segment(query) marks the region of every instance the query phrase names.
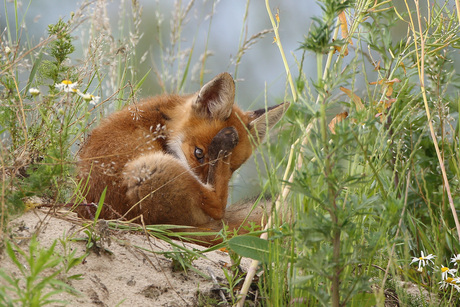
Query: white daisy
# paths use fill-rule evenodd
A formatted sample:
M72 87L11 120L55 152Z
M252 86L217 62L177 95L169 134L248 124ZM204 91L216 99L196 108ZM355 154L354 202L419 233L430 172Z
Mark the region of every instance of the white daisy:
M460 280L459 278L455 278L449 277L445 280L442 280L442 281L438 283L441 284L440 289L445 289L449 287L453 287L459 292L460 292L460 288L459 283L460 285Z
M437 256L430 254L426 256L424 256L424 252L422 250L421 252L421 257L413 257L413 258L410 264L414 263L415 262L419 262L418 266L419 270L423 265L423 267L427 265L426 264L430 262L433 264L435 263L431 260L433 259Z
M454 277L456 272L457 272L457 269L449 269L448 267L442 266L441 266L440 270L441 272L442 280L446 280L449 276L447 275L452 275L450 276Z

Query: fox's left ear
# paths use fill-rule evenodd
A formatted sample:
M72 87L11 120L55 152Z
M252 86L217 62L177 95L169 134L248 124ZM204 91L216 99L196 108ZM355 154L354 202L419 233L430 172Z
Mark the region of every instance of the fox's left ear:
M249 132L254 138L257 144L261 143L265 136L267 131L273 127L282 117L285 112L288 108L290 104L289 102L285 102L278 105L268 108L267 110L263 109L248 112L249 114L250 122L248 128Z
M204 118L215 119L224 121L228 119L232 111L235 97L235 87L233 77L228 73L225 72L218 75L213 79L204 85L198 93L196 100L193 102L192 107L198 116Z

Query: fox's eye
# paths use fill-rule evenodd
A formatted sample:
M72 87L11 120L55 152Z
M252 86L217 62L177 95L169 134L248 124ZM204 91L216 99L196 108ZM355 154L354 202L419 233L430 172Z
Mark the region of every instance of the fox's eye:
M195 150L194 152L195 156L200 163L203 163L204 159L204 153L203 149L196 147L195 146Z

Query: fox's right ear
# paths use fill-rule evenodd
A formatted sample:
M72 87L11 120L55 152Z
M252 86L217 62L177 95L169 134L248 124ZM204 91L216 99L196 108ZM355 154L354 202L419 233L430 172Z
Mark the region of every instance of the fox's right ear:
M199 92L195 101L193 102L192 107L196 114L201 117L226 121L231 114L233 107L235 95L235 88L234 81L230 74L225 72L220 74L203 86Z
M282 117L288 108L290 104L289 102L285 102L278 105L268 108L267 110L263 109L248 112L251 120L248 127L250 133L253 137L256 143L257 144L261 143L266 135L266 131L272 128Z

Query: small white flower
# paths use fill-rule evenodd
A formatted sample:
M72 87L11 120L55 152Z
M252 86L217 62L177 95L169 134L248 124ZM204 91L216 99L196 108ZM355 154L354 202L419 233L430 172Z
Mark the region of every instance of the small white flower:
M79 95L86 101L93 105L95 105L99 102L100 98L99 96L95 96L91 94L85 94L78 90L77 91L78 95Z
M415 262L419 262L418 266L419 270L423 265L423 267L427 265L426 264L430 262L433 264L435 263L431 260L433 259L437 256L430 254L426 256L424 256L424 252L422 250L421 252L421 257L413 257L413 258L410 264L414 263Z
M55 87L61 91L73 93L77 92L76 86L77 88L78 84L79 83L73 83L72 81L68 80L63 80L61 83L57 84L55 84Z
M456 267L460 262L460 254L458 254L452 258L451 259L451 263L455 263L454 264Z
M452 275L450 276L454 277L456 272L457 272L457 269L449 269L448 267L442 266L441 266L440 270L441 272L442 280L446 280L449 276L447 275Z
M7 46L6 46L4 50L5 54L8 55L11 53L11 48Z
M455 278L449 277L445 280L442 280L442 281L438 283L441 284L440 289L445 289L448 287L453 287L459 292L460 292L460 288L459 283L460 285L460 280L459 278Z
M40 94L40 90L36 88L31 88L30 87L29 92L32 96L38 96Z

